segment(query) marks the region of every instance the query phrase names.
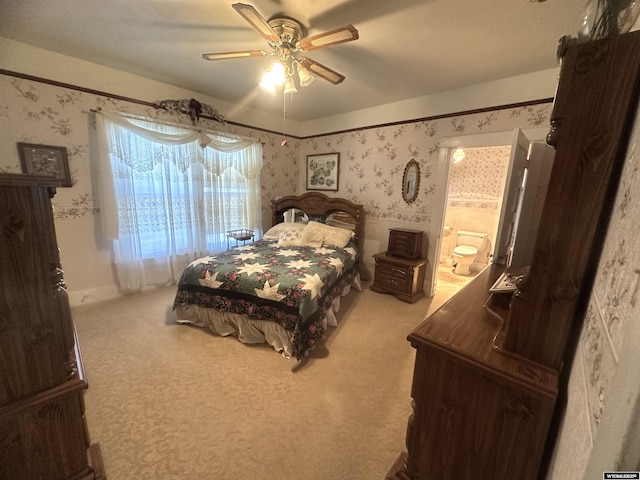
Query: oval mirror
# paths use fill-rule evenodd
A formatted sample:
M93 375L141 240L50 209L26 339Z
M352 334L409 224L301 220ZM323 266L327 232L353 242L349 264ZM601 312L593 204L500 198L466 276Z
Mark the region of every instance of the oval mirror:
M415 201L417 198L420 180L420 171L418 162L412 159L407 164L404 171L402 188L403 198L409 204Z

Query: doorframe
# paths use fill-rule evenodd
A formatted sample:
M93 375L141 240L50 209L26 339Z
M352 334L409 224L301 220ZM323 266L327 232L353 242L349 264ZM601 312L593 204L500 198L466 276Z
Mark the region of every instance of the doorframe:
M453 150L459 148L492 147L512 144L515 129L511 130L481 134L475 134L446 137L441 140L434 178L435 183L433 204L434 208L431 219L427 245L427 257L431 270L431 276L427 275L425 282L425 289L429 296L435 295L437 286L437 277L440 251L442 242L442 233L444 226L447 196L448 192L450 159ZM548 127L538 127L540 128L519 129L526 135L530 142L544 141L549 131Z

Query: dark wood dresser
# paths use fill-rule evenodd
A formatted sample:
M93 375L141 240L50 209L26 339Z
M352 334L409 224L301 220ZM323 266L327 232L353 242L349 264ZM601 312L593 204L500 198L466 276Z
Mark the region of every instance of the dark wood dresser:
M409 418L406 440L407 452L400 455L388 473L387 480L436 480L509 479L530 480L545 478L563 416L568 380L601 251L627 150L640 92L640 31L581 44L564 37L559 48L562 64L547 143L557 148L530 270L509 302L495 302L488 291L500 272L500 267L490 266L407 336L416 353L412 392L414 413Z
M59 257L50 198L55 192L51 178L16 174L1 174L0 180L0 373L0 479L5 480L88 480L105 479L99 445L90 445L83 398L87 386L82 369L82 362L71 315Z
M409 420L406 445L407 453L400 454L387 479L535 479L544 450L547 432L552 418L558 387L558 372L499 349L501 328L509 312L496 304L484 305L488 298L488 290L503 270L503 266L490 266L412 332L407 339L416 350L412 394L414 411Z

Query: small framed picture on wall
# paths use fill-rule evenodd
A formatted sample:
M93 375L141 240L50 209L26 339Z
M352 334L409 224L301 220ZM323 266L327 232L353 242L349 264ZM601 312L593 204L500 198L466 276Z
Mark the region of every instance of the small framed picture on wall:
M17 143L22 172L28 174L53 177L56 185L64 187L72 187L72 182L69 167L66 147L24 143Z
M328 154L307 155L307 174L306 189L310 190L338 191L339 169L339 153L326 153Z

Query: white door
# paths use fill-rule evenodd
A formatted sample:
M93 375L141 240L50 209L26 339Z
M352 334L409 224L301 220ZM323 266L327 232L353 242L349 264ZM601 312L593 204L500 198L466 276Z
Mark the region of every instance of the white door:
M532 259L538 232L555 152L553 148L543 142L534 142L530 144L528 159L528 167L524 192L517 226L513 243L511 257L508 264L513 267L522 267L530 265Z
M529 140L521 130L517 129L514 132L511 151L511 156L507 172L500 219L498 225L493 262L501 264L508 264L512 250L524 186L524 182L528 156Z

